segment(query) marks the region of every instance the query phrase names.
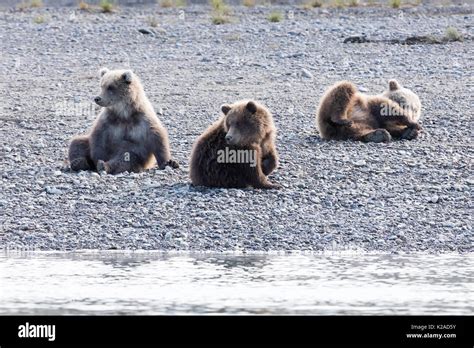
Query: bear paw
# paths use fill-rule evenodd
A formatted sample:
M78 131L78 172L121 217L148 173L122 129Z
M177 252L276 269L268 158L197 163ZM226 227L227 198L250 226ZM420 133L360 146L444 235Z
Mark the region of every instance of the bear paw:
M90 169L87 159L83 157L84 158L77 158L71 161L70 163L70 167L72 171L77 171L86 170Z
M109 172L110 171L110 167L107 163L102 160L98 160L97 162L96 169L97 167L97 172L102 173L100 174L105 174Z
M387 130L383 129L378 129L370 133L365 136L365 141L370 142L378 143L385 142L389 142L393 139L392 138L390 134Z
M176 161L172 159L170 159L167 164L169 166L174 169L180 168L179 167L179 163Z
M415 139L419 136L420 132L418 129L414 128L407 128L403 133L401 137L401 139L411 140Z

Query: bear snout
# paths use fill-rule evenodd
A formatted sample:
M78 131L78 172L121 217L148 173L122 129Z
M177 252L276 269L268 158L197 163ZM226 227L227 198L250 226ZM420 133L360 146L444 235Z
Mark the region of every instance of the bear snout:
M231 143L233 139L232 135L228 134L225 136L226 143L227 142L229 144Z
M96 96L95 98L94 96L94 102L99 105L101 105L102 99L100 96Z

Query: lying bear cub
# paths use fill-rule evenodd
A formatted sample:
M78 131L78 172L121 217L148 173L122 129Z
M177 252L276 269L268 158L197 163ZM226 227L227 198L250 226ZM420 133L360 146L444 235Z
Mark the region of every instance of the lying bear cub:
M176 168L180 165L171 158L167 131L161 123L145 93L139 78L130 70L109 70L104 68L100 72L101 94L93 100L103 108L91 129L87 134L74 137L71 142L69 149L69 160L72 171L95 170L115 174L127 171L132 172L138 172L151 167L157 162L160 169L164 169L167 165Z
M190 177L193 185L200 186L230 188L244 188L249 187L267 189L279 188L279 186L268 181L267 176L278 166L278 156L275 144L276 130L271 113L262 105L254 101L240 101L230 105L223 105L221 109L224 115L218 121L213 124L198 138L193 147L190 163Z
M389 90L380 95L371 96L359 93L355 85L348 81L339 82L329 88L321 99L316 119L320 134L323 139L344 140L356 140L368 142L389 142L392 138L412 140L418 137L421 127L418 123L421 111L421 104L417 95L410 90L402 87L396 80L389 80Z

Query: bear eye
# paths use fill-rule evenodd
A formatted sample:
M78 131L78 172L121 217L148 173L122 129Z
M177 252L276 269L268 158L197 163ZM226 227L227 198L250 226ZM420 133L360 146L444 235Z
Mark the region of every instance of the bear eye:
M107 87L107 91L112 92L115 90L115 87L111 85Z

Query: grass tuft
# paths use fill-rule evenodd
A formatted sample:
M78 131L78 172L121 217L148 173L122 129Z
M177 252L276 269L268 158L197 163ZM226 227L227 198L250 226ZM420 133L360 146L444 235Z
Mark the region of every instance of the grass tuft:
M174 3L173 0L160 0L159 3L162 8L169 8L174 7Z
M159 23L158 19L154 16L149 16L147 19L147 24L151 27L156 27L160 24Z
M31 0L30 5L31 8L38 8L43 7L43 3L42 0Z
M231 21L230 18L231 13L230 9L225 3L223 0L211 0L211 5L213 10L212 13L211 19L213 24L219 25L222 24L228 23Z
M214 12L211 19L213 24L218 25L225 24L230 22L230 18L226 15L223 14L219 12Z
M243 0L243 3L242 4L247 7L254 7L256 4L256 0Z
M452 27L448 27L446 30L445 35L445 39L448 41L463 41L463 38L456 28Z
M109 0L101 0L99 5L103 13L109 13L113 12L114 8L114 4Z
M268 20L271 22L281 22L283 18L283 15L279 12L275 12L277 11L270 13L269 17L268 15Z
M78 8L83 11L88 11L90 9L90 5L85 1L81 0L78 5Z
M35 17L33 21L34 21L35 24L41 24L46 22L46 18L44 16L40 15L39 15Z
M401 4L401 0L389 0L389 3L390 7L398 9L399 7L400 9Z

